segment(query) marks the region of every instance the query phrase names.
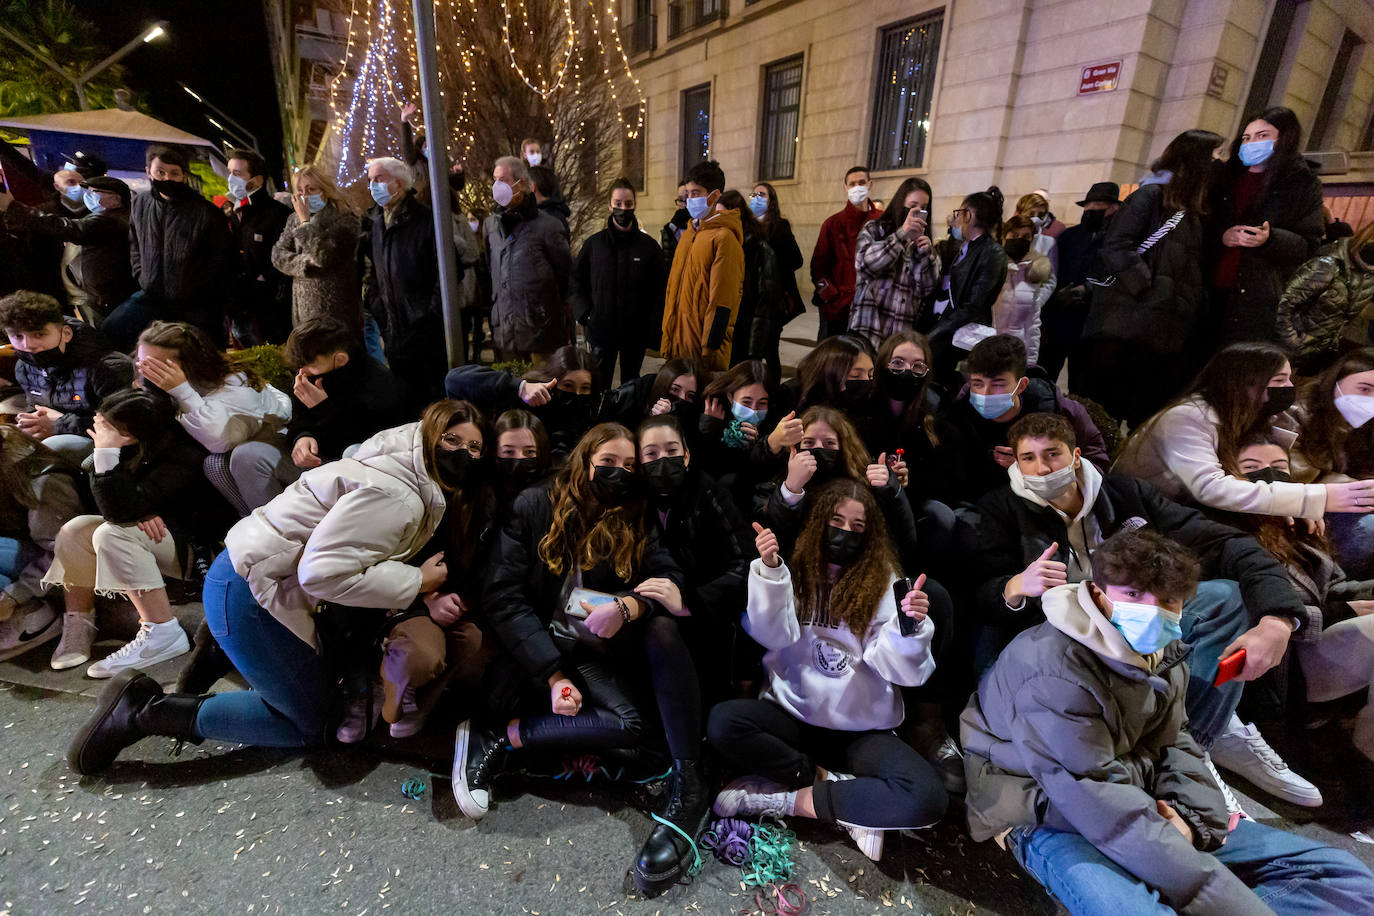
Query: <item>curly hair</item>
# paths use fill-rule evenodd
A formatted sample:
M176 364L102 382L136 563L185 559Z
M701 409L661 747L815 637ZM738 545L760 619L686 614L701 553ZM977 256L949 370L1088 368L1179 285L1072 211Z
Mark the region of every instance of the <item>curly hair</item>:
M1135 587L1153 595L1158 599L1188 599L1195 591L1200 576L1200 564L1192 552L1179 543L1152 531L1122 530L1105 540L1093 554L1091 562L1094 583L1099 586Z
M867 468L870 463L870 456L861 438L844 413L837 409L821 405L817 405L807 409L802 416L803 432L816 422L823 422L830 426L837 436L842 459L847 476L866 484L867 480Z
M635 438L627 428L617 423L601 423L589 430L572 450L565 465L556 474L550 492L554 514L549 529L538 544L538 556L553 573L564 574L566 561L570 559L583 571L592 570L601 561L609 561L616 575L627 582L642 564L646 539L642 502L635 500L620 506L602 506L596 499L590 487L590 463L595 452L605 444L623 439L635 448Z
M841 478L821 486L812 501L789 562L793 577L797 616L801 622L845 627L858 637L865 634L892 579L900 568L881 513L866 483ZM855 500L863 506L865 517L864 544L856 560L842 570L832 583L823 546L830 520L839 505L846 500Z
M235 374L242 374L253 389L261 391L267 384L260 374L249 365L239 364L216 346L204 331L190 323L162 321L158 320L151 323L139 336L137 343L175 351L178 363L190 383L201 395L220 388Z
M26 290L20 290L0 298L0 330L12 330L27 333L33 333L41 331L50 324L62 324L64 320L60 305L54 297L43 293Z

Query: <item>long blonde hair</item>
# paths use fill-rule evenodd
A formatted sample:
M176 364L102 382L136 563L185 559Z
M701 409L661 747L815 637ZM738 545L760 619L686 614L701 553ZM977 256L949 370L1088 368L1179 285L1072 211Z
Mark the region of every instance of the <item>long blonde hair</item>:
M630 580L642 563L646 538L643 519L643 502L637 500L618 506L602 506L596 499L590 485L590 462L596 451L607 443L622 439L635 446L635 438L627 428L617 423L601 423L589 430L575 446L562 469L555 476L550 493L554 513L549 529L538 544L538 556L554 574L564 574L566 559L571 558L582 571L592 570L601 561L609 561L616 575L623 580Z

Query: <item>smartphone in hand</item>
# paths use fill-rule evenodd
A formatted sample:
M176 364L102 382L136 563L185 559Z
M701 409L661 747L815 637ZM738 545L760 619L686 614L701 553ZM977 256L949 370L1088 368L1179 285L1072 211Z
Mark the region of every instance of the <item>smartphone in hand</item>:
M1214 680L1214 686L1220 686L1238 676L1243 670L1246 660L1246 650L1242 648L1220 660L1217 674Z
M917 622L902 611L902 602L911 588L912 584L911 580L907 578L900 578L893 583L893 593L896 606L900 631L903 636L908 637L916 635Z

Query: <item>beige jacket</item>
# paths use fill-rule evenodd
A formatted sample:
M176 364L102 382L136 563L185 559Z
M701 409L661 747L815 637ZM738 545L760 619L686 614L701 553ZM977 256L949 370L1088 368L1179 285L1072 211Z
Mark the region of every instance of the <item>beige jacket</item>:
M1165 496L1181 503L1225 511L1315 519L1325 515L1326 489L1320 484L1254 482L1230 475L1221 465L1218 452L1217 414L1206 402L1197 397L1166 410L1134 433L1111 470L1137 477L1155 485ZM1277 441L1288 450L1296 437L1292 431L1276 425L1272 431Z
M418 422L382 431L363 443L354 457L332 462L304 473L290 488L235 525L225 540L235 571L245 579L256 601L305 642L318 648L313 615L318 603L328 601L352 607L386 609L409 606L422 586L420 569L404 562L423 548L438 527L445 508L445 494L425 470Z

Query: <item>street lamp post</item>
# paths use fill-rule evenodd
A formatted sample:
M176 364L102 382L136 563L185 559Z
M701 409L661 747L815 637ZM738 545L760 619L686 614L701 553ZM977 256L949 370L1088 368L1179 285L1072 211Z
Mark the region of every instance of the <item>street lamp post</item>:
M85 89L86 84L94 77L122 59L141 45L156 40L166 34L167 21L158 21L118 50L74 78L50 57L8 28L0 25L0 34L21 47L72 84L81 110L89 110Z
M177 82L179 86L196 101L217 114L236 129L240 133L236 135L222 126L213 118L207 116L206 119L225 134L241 141L246 138L250 141L249 146L254 152L261 152L256 136L222 110L203 97L183 82Z

